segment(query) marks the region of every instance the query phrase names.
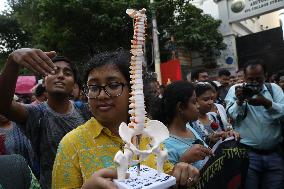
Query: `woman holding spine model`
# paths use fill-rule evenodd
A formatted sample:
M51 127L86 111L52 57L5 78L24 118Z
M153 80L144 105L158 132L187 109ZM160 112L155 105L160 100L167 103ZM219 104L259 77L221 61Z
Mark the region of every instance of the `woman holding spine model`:
M59 146L53 170L52 188L77 188L81 187L90 188L97 186L98 182L103 183L108 188L115 187L111 181L104 178L104 174L115 177L117 175L110 169L102 169L115 166L113 160L114 156L119 149L123 146L123 142L119 136L118 132L118 128L121 122L129 123L129 116L128 111L129 105L130 89L129 85L130 83L129 66L130 58L129 53L120 50L112 53L102 53L94 57L88 64L85 74L85 82L87 85L87 91L88 101L93 117L88 122L67 134L62 140ZM186 163L179 163L174 166L167 161L164 165L164 171L176 177L177 181L177 185L191 185L198 180L198 171L190 165ZM155 168L156 164L153 154L141 163L150 167ZM145 148L147 144L146 140L142 139L140 144L141 148ZM93 174L95 170L100 172L98 173Z

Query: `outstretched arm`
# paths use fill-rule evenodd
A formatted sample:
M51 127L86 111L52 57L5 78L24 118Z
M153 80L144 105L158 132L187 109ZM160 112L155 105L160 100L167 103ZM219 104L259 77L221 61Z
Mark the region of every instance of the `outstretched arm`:
M20 104L12 101L15 90L17 79L21 65L22 66L27 68L36 74L40 74L44 76L51 74L54 70L54 65L50 58L54 57L56 54L54 51L50 52L44 52L38 49L22 48L24 49L19 49L13 52L9 55L6 63L1 73L0 78L0 114L3 114L9 118L9 119L18 123L25 123L27 117L27 113L24 107Z

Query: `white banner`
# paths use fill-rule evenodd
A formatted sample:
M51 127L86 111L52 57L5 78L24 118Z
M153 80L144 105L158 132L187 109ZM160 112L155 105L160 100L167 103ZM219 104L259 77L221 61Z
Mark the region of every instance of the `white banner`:
M239 21L242 20L247 19L268 13L284 8L284 0L228 0L229 20L231 22Z

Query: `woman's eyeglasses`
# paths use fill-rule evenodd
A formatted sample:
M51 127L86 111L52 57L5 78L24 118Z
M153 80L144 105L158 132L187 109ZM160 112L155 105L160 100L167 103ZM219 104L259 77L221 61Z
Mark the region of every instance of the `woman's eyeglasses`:
M97 98L100 94L102 90L110 97L116 97L121 95L123 91L123 88L128 85L123 83L115 82L116 83L111 83L103 86L95 85L88 85L86 88L85 92L88 98Z

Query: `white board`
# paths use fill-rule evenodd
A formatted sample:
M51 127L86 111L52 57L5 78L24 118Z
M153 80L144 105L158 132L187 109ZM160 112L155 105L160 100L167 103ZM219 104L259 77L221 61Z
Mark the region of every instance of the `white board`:
M137 175L137 166L130 167L128 170L129 175L130 173L130 178L123 181L114 180L115 184L117 185L119 189L166 189L176 184L176 180L175 177L162 173L158 176L157 171L149 167L142 165L141 164L140 171L140 176Z

